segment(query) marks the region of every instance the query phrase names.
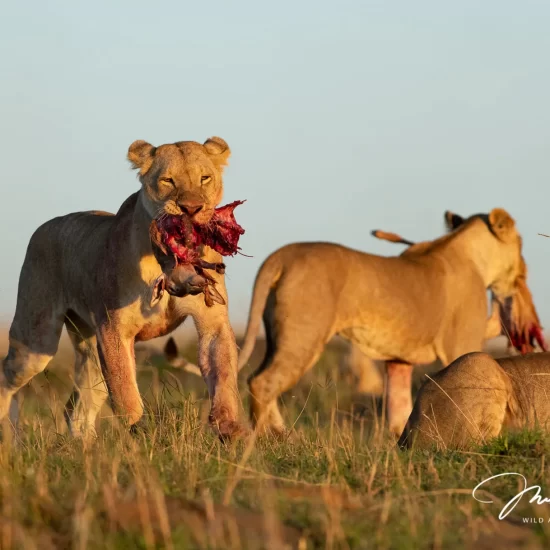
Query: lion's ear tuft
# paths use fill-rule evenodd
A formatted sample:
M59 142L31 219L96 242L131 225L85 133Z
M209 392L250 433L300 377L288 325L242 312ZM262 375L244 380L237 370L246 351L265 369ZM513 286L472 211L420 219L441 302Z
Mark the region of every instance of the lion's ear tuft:
M150 168L153 160L156 148L144 140L136 140L129 146L127 157L132 165L132 168L140 170L140 175L144 175Z
M503 208L494 208L489 214L489 221L492 232L496 235L498 239L507 242L516 237L517 233L514 220Z
M231 153L230 149L227 143L221 137L211 137L204 142L204 146L210 158L218 170L222 172L224 167L227 163L229 157Z
M459 215L449 211L445 211L444 216L445 224L448 230L451 231L455 229L464 223L465 219Z

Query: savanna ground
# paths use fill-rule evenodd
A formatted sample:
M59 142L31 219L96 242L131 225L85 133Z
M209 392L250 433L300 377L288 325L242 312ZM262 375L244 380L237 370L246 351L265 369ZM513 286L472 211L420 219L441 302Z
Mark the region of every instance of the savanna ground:
M394 439L385 431L380 404L372 398L354 394L355 378L339 366L343 349L335 343L327 348L318 365L284 396L284 415L297 432L290 440L250 439L224 447L207 427L208 401L204 384L199 378L167 366L161 355L139 352L139 383L149 408L145 430L134 437L119 428L108 406L102 412L98 440L88 445L68 437L62 410L71 388L72 351L64 344L49 369L25 388L20 439L17 445L4 425L4 440L0 447L0 547L33 549L212 548L404 548L545 548L550 546L550 505L534 506L526 496L504 521L497 520L500 509L520 489L516 478L498 478L481 495L495 504L480 504L471 495L472 489L484 479L501 472L519 472L526 476L528 483L542 485L542 495L550 495L550 477L544 458L550 450L550 438L538 433L523 433L501 438L471 452L399 452ZM240 376L244 408L249 404L246 386L247 368ZM259 342L251 364L258 364L264 349ZM193 361L197 350L190 344L183 354ZM523 518L544 518L544 523L525 525ZM0 351L5 352L8 337L4 334ZM418 387L423 371L419 370L415 382Z

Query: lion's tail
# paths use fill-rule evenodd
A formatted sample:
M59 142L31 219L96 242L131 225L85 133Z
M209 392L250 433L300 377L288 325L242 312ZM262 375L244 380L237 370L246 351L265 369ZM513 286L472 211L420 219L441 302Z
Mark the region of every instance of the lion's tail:
M280 258L280 254L275 253L268 257L261 266L255 280L253 294L244 341L238 359L238 371L240 371L247 363L253 351L259 330L262 317L270 290L279 279L282 273L282 263Z

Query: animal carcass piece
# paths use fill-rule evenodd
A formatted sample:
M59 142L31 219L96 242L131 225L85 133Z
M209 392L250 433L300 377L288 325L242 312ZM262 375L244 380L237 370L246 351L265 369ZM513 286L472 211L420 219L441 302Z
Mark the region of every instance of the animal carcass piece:
M164 273L155 281L151 306L158 302L165 288L172 295L180 297L204 293L206 306L210 307L217 303L225 304L224 300L215 287L216 281L206 270L212 270L223 275L225 271L225 264L207 262L201 258L202 246L208 246L223 256L233 256L241 250L238 244L240 236L246 231L235 221L234 209L245 201L237 201L216 209L210 221L206 224L200 224L195 222L185 214L179 216L163 214L153 220L150 226L150 236L155 256Z
M500 312L501 322L503 328L503 332L510 340L511 345L515 348L522 354L533 352L537 342L543 351L548 351L548 347L543 335L540 322L532 297L531 293L526 283L526 272L525 275L520 277L516 283L517 289L516 294L506 300Z

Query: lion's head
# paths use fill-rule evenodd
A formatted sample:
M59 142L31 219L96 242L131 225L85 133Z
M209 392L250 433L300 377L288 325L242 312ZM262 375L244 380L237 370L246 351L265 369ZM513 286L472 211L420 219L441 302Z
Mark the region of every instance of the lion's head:
M143 195L145 208L152 218L164 213L177 216L185 214L198 223L204 224L210 220L216 206L222 201L223 189L222 172L231 153L226 141L218 137L211 137L202 144L192 141L183 141L156 147L142 140L138 140L131 144L128 151L128 159L134 168L139 170L139 178L143 187Z
M494 269L494 279L490 284L490 288L494 295L501 300L514 296L517 291L517 280L523 273L525 264L522 257L522 240L514 220L506 210L499 208L495 208L488 214L478 214L465 218L451 212L447 211L444 216L447 227L451 232L461 230L464 226L474 223L484 223L495 239L498 246L496 256L491 259Z
M457 230L465 224L477 218L483 220L499 242L501 262L501 269L494 281L489 288L493 298L500 304L501 320L504 334L508 336L512 345L522 353L528 353L534 350L536 343L546 352L547 347L531 293L527 284L527 266L522 254L522 239L517 231L514 220L505 210L498 208L493 210L487 215L479 214L466 219L451 212L445 212L445 220L447 227L450 231Z
M446 227L449 232L464 230L465 225L484 222L498 244L496 256L486 259L495 265L494 278L489 287L493 301L498 304L503 333L508 336L513 346L522 353L532 352L537 344L546 352L547 347L531 293L527 284L527 266L522 255L522 239L517 230L513 219L505 210L497 208L492 210L489 214L478 214L465 218L449 211L445 212L444 217ZM430 249L437 240L415 243L396 234L375 229L371 234L380 239L408 245L402 256L412 256L423 253ZM471 245L476 246L475 242Z

